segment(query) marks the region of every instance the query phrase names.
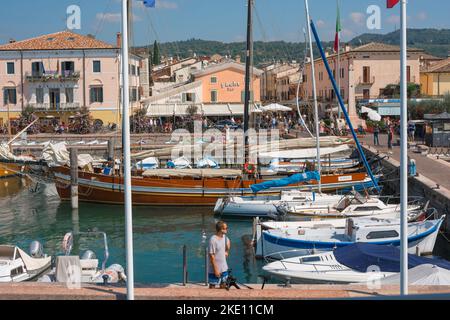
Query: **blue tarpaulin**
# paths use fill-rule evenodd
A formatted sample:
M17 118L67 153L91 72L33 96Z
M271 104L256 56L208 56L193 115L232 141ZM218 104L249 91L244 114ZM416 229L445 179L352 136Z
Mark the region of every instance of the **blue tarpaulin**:
M381 272L400 272L400 250L396 247L388 245L379 245L364 243L357 243L352 245L337 248L334 252L334 256L338 262L356 271L365 272L371 267L378 266ZM408 268L410 269L423 264L430 264L438 266L442 268L450 270L450 262L440 259L433 259L415 256L416 255L408 254Z
M251 185L250 187L254 193L264 190L276 187L282 187L299 183L308 181L313 180L320 181L320 174L316 171L312 171L299 174L295 174L286 178L281 179L277 180L266 181L258 184Z

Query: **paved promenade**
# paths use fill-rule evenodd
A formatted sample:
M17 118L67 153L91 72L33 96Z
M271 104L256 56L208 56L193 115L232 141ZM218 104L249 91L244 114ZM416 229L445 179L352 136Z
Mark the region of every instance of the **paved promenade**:
M431 180L435 181L437 184L450 190L450 163L442 160L438 160L419 153L415 153L409 148L408 156L416 161L417 171L419 174L424 176ZM366 137L360 139L362 143L376 149L381 153L388 153L387 142L387 135L380 135L379 139L381 146L374 146L373 141L373 134L367 134ZM389 155L389 156L397 161L400 161L400 146L393 146L393 154ZM398 137L396 135L394 142Z
M255 290L244 289L240 290L233 288L228 291L223 289L208 289L202 285L196 285L192 284L186 287L176 285L159 285L142 287L136 286L135 291L135 299L140 300L260 300L269 300L296 299L300 300L313 299L337 299L360 298L376 298L385 299L391 296L399 296L399 286L386 286L381 289L369 289L364 285L293 285L289 288L277 285L267 285L261 291L261 284L251 285ZM97 286L91 285L78 289L69 289L63 285L32 282L24 283L0 284L0 299L5 300L19 299L24 300L122 300L126 298L126 291L125 287ZM409 291L411 296L436 294L432 299L450 299L450 286L411 286Z

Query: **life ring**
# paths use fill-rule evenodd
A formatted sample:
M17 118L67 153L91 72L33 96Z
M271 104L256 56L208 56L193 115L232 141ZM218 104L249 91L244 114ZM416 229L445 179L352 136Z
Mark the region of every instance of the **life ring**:
M256 170L256 165L248 163L245 163L244 168L244 172L247 174L254 174Z

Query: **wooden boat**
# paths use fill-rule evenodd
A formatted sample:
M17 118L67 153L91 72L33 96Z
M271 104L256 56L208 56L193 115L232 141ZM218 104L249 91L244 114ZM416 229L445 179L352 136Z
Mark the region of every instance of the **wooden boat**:
M267 181L260 179L246 179L240 170L222 169L156 169L143 172L138 171L132 178L132 196L134 205L190 206L214 206L218 198L224 197L233 194L243 196L249 196L254 194L249 185ZM79 171L78 180L80 201L113 204L123 204L124 200L123 193L123 175L105 175L95 168L95 172ZM374 185L365 173L353 173L344 175L324 175L321 180L322 190L331 192L336 190L370 188ZM70 200L70 168L66 166L59 166L51 169L53 173L58 193L62 200ZM296 189L306 191L314 191L318 189L317 180L304 183L261 191L260 194L276 195L285 190ZM275 179L280 177L271 177Z

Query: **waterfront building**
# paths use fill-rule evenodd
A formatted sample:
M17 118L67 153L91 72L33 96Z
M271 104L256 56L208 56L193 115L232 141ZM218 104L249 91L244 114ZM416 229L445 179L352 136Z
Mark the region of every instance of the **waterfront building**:
M336 81L340 77L341 91L341 95L348 109L350 117L356 126L361 123L357 114L356 106L359 101L366 101L383 97L383 89L390 85L399 85L400 81L400 47L396 46L379 43L371 43L354 48L346 45L340 55L340 70L337 70L338 54L326 55ZM315 63L316 72L317 92L320 103L321 102L322 110L332 103L337 104L336 96L329 78L324 63L320 58ZM423 53L423 50L410 48L408 52L407 81L410 83L420 84L420 57ZM310 62L307 62L303 76L302 95L312 100L312 87Z
M69 31L62 31L25 40L17 41L11 40L9 44L0 45L0 118L5 123L8 113L10 118L17 118L25 108L30 107L34 109L35 114L43 118L50 117L62 122L68 122L70 117L79 114L86 107L93 119L99 121L105 125L109 123L120 124L120 90L121 86L120 71L121 67L120 56L120 33L115 46L89 36L85 36ZM140 93L140 81L139 77L142 58L131 54L130 61L130 90L131 108L139 107Z
M194 105L199 115L214 117L225 117L236 116L241 117L244 111L245 71L245 65L229 59L228 61L216 64L212 64L205 67L205 65L198 70L191 72L188 81L177 83L159 90L158 94L143 100L143 105L148 111L148 116L159 117L186 116L190 106ZM262 71L253 67L252 93L251 97L254 104L252 104L252 110L256 110L255 104L260 104L260 82Z
M428 96L442 96L450 93L450 58L442 60L433 62L428 64L421 68L420 80L421 86L421 94Z
M285 96L287 96L289 91L290 82L289 77L299 75L299 64L295 62L290 63L279 63L271 64L262 68L263 72L261 80L261 98L264 103L275 102L279 102L287 100Z

